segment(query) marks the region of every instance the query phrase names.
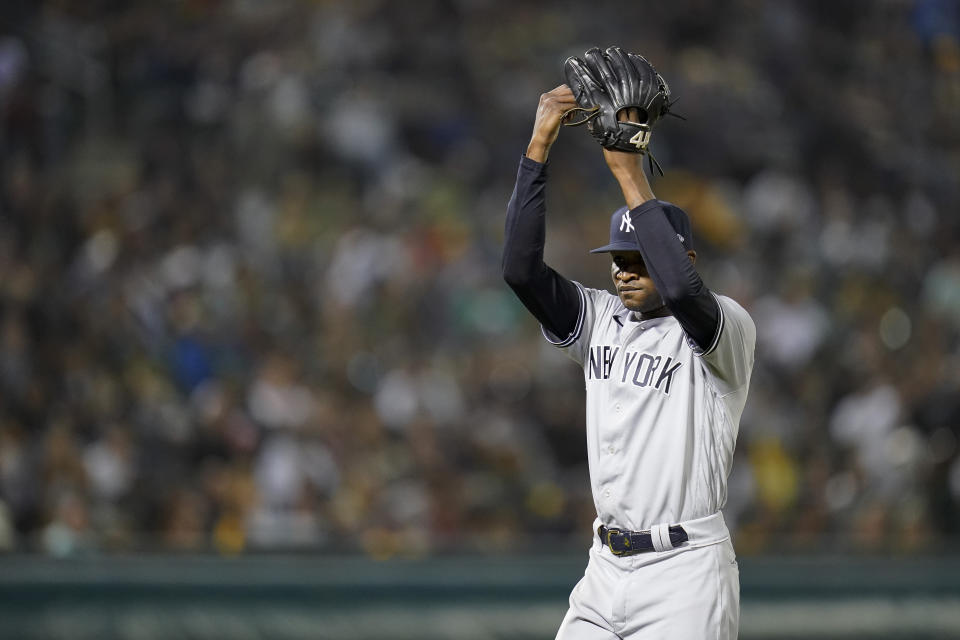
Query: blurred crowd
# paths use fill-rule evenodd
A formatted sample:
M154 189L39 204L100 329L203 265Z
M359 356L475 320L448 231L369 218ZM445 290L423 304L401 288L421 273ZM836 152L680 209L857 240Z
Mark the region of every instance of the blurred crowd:
M589 545L593 507L586 470L582 371L551 347L499 277L503 216L540 94L562 83L562 60L593 46L615 44L645 54L667 78L685 122L670 119L659 127L652 146L666 172L653 189L691 213L704 281L747 306L758 326L757 359L730 483L726 514L740 553L800 550L924 551L960 546L960 185L960 9L956 0L599 2L594 5L491 0L260 2L249 0L9 2L0 26L0 550L68 554L154 550L236 552L285 549L360 551L379 557L436 552L574 548ZM547 260L554 268L590 286L608 287L608 265L586 250L603 243L620 194L588 134L565 129L551 155Z

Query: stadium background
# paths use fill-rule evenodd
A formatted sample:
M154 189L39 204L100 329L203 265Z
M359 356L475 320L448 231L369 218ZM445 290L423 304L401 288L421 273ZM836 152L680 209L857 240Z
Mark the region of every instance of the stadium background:
M960 155L960 9L954 0L555 2L468 0L317 2L234 0L10 1L0 17L0 571L0 637L215 637L226 628L237 637L551 637L585 557L593 509L584 465L582 374L548 346L498 276L504 210L540 93L562 82L561 60L595 45L617 44L646 54L668 79L686 122L664 121L652 145L667 173L654 190L691 213L706 283L746 304L758 324L757 364L741 428L726 514L742 564L745 637L960 635L960 537L960 273L958 199ZM590 286L606 287L606 264L585 250L603 243L619 195L590 136L565 130L552 154L547 261Z

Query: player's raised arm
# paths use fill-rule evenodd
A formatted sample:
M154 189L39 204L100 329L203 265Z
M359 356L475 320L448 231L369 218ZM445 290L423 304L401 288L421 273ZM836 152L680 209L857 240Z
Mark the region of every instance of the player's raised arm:
M677 318L687 335L706 353L715 344L721 324L721 312L717 301L704 284L695 268L696 252L687 249L667 216L673 213L686 219L686 213L668 211L675 206L655 199L643 167L643 155L604 148L603 154L608 167L620 186L627 204L633 229L646 268L670 312ZM636 114L624 109L618 117L622 119L636 118Z
M536 115L532 136L527 148L526 157L540 163L546 163L550 148L557 138L565 115L578 106L570 88L566 85L560 85L554 89L541 95Z
M549 332L561 342L572 336L582 313L581 297L576 285L560 275L544 263L546 164L550 148L557 138L565 114L577 105L567 85L562 85L540 97L533 131L526 154L521 160L515 187L507 208L502 273L504 279L525 306Z

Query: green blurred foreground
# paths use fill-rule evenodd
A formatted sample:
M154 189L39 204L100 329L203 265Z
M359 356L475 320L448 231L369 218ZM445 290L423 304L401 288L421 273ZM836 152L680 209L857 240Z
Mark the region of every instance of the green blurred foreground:
M353 557L284 556L223 558L174 556L57 560L24 556L0 559L0 638L33 639L272 639L511 639L550 640L565 610L567 593L581 574L586 557L572 554L560 556L506 557L457 557L379 562ZM892 558L815 557L749 558L741 561L743 610L740 638L954 638L960 636L960 557Z

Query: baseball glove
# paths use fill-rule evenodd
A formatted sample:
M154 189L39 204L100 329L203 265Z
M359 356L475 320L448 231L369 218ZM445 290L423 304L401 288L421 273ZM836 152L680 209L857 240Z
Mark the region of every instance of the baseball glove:
M592 136L605 148L637 153L647 154L653 128L660 118L670 113L670 90L665 80L645 58L613 46L603 52L598 47L586 51L583 58L571 57L566 60L564 70L567 82L578 104L578 109L567 117L566 126L576 126L586 123ZM624 108L637 108L639 115L638 121L618 121L617 115Z

